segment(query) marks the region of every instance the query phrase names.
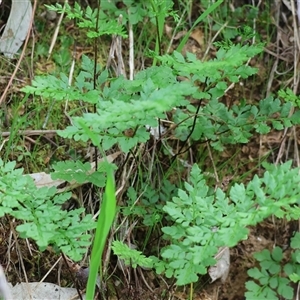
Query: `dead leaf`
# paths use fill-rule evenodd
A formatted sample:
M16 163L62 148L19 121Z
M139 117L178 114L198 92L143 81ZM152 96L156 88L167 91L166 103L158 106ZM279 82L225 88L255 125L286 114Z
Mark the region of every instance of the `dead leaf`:
M184 30L179 32L174 36L174 40L178 40L184 36L185 36L187 32L188 31Z
M171 38L172 36L172 31L174 29L166 24L165 25L165 32L168 38Z
M192 38L198 43L200 47L203 47L204 45L204 33L199 29L198 28L194 29L191 33L190 38Z
M23 43L30 28L32 11L32 6L30 0L21 0L23 1L16 0L12 0L11 11L6 25L3 34L0 39L0 52L3 52L6 57L11 58L19 49Z
M216 260L217 258L217 263L213 266L209 268L208 272L212 280L211 282L213 282L217 280L217 279L221 279L222 282L225 282L227 278L229 273L230 261L230 252L228 247L223 247L225 248L220 248L219 252L215 257Z
M16 285L11 289L12 295L12 299L20 299L18 300L33 299L55 300L62 299L79 299L77 291L75 288L64 288L52 283L40 282L33 282L31 283L20 283ZM85 299L85 295L82 295L82 299Z

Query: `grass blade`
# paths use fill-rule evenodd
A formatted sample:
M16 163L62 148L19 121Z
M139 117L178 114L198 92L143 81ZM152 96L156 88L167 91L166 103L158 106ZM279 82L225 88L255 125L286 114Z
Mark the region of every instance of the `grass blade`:
M108 234L115 217L116 209L115 185L114 182L113 171L108 165L107 177L107 181L105 191L104 198L102 202L101 209L98 219L96 231L91 256L89 276L87 285L86 300L93 300L94 298L95 288L99 271L100 275L100 281L102 284L102 256Z
M221 4L222 4L224 0L219 0L213 4L204 11L198 18L190 29L184 37L180 43L176 50L179 52L181 52L188 39L190 35L190 34L197 24L201 22L203 20L212 12Z

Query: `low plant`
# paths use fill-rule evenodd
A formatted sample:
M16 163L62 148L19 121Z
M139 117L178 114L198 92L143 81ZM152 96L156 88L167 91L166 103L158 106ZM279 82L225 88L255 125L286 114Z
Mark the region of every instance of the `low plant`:
M184 56L175 50L171 55L161 55L157 48L148 54L159 64L136 73L134 80L128 80L123 77L114 77L105 69L87 56L82 57L81 68L70 87L68 74L36 76L31 85L23 88L23 92L59 101L80 101L87 105L93 104L96 110L72 117L70 126L57 132L60 136L78 141L90 142L102 152L118 146L125 154L150 140L150 128L158 127L163 119L172 123L171 130L175 138L185 143L208 143L214 150L221 151L229 144L247 143L255 133L266 134L272 129L280 130L300 123L299 111L291 113L293 106L292 101L281 101L273 95L256 103L248 104L245 98L228 107L221 101L231 83L237 83L254 75L258 70L246 64L249 60L263 51L264 44L248 45L227 42L217 44L216 57L204 62L198 59L195 54L188 53ZM164 198L163 205L155 198L145 198L142 207L135 207L136 195L131 189L128 193L131 207L122 209L125 214L142 214L144 226L154 226L158 220L144 217L155 212L160 219L165 218L167 226L162 228L166 245L159 256L146 258L139 252L117 242L113 243L113 249L127 264L144 266L153 264L158 274L164 273L168 278L175 277L179 286L196 282L199 276L207 273L207 268L217 263L215 257L220 247L233 247L240 241L247 238L249 231L247 227L256 224L273 215L279 218L298 219L300 214L298 199L299 169L291 169L291 161L280 166L263 165L266 171L262 177L255 176L247 185L239 184L232 186L227 194L219 188L212 193L198 165L193 166L189 179L171 200ZM9 214L26 222L17 228L23 236L34 238L43 248L48 243L57 243L62 251L71 248L74 244L65 244L54 234L62 233L58 230L40 241L42 230L30 230L43 225L38 218L28 220L24 212L32 209L33 218L43 207L44 200L52 205L61 204L69 195L55 195L55 189L43 189L44 199L38 198L39 208L24 207L13 197L20 196L24 203L32 203L23 194L4 190L3 195L16 200L4 202L2 215ZM73 9L67 5L66 12L69 18L78 20L78 26L87 30L87 37L93 39L105 34L127 35L115 19L110 21L101 13L88 7L84 10L76 3ZM108 213L108 202L102 206L92 254L93 270L89 284L89 291L93 291L96 275L101 265L100 259L115 209L114 184L111 173L107 179L106 198L112 200L112 210ZM94 175L90 173L91 165L78 162L58 163L53 176L70 181L91 182L101 188L105 183L105 170L98 169ZM68 212L53 210L61 223L59 216L64 216L64 225L71 218L76 219L77 227L88 229L92 225L90 215L79 222L79 215L84 209ZM57 229L55 216L49 218L42 229L47 231L46 225L53 230ZM152 12L157 21L159 39L164 18L159 18L155 6ZM218 0L197 20L200 21L223 1ZM72 225L63 227L66 237L73 229ZM40 195L29 181L25 181L35 194ZM101 26L96 22L97 16L104 17ZM84 237L82 242L87 247L89 238ZM172 111L172 117L167 120L167 111ZM54 9L60 12L64 9L58 5ZM164 134L160 133L160 139L166 143ZM101 229L105 232L99 241ZM77 255L73 252L75 258L79 259L80 250ZM178 50L184 45L185 37ZM160 4L153 0L151 4Z
M281 218L297 220L300 215L300 209L298 205L298 196L300 189L298 183L300 179L299 168L291 169L291 161L277 167L272 165L264 164L266 171L261 179L256 174L248 185L236 184L230 189L228 197L219 187L214 193L210 193L203 174L196 164L192 168L189 182L184 183L185 189L178 189L178 196L167 202L163 209L169 217L173 224L162 228L164 239L170 243L161 250L161 260L153 258L156 270L159 274L164 273L168 278L175 277L177 285L183 285L198 281L198 275L207 274L207 268L217 263L215 257L220 247L233 247L242 240L247 239L249 232L248 226L256 225L272 215ZM277 260L282 258L276 250L273 255ZM289 266L289 274L296 271ZM293 243L298 246L295 239Z
M120 241L117 240L112 243L112 249L115 255L124 262L126 266L133 266L131 267L135 268L138 266L146 268L151 268L153 267L153 263L151 258L145 256L142 252L135 249L130 248L129 246Z
M278 92L279 97L281 97L284 101L293 103L294 106L299 108L300 106L300 98L297 96L295 94L291 89L288 88L284 90L283 89Z
M56 5L44 5L50 10L55 11L59 13L66 13L67 17L72 20L75 19L79 28L87 30L86 34L88 38L93 39L103 35L108 35L117 34L122 36L126 36L123 26L120 26L117 21L117 19L109 18L106 15L102 10L98 12L97 9L92 9L89 5L84 10L79 3L75 2L74 6L72 7L67 3L63 5L56 3Z
M109 230L115 216L116 204L114 182L111 164L104 171L108 173L104 199L102 202L100 215L97 224L94 222L91 215L84 215L85 208L81 208L68 211L62 209L62 205L71 198L71 193L59 193L56 187L46 187L38 188L30 175L23 175L23 169L15 169L16 161L5 163L0 159L0 217L6 216L17 220L17 224L16 229L19 233L21 238L30 238L36 242L40 250L44 251L49 245L53 246L54 250L62 251L75 261L79 261L86 252L91 243L91 236L89 232L96 228L91 258L90 275L88 283L87 294L88 299L93 299L94 290L99 270L101 275L101 257ZM54 179L58 175L68 181L74 183L83 183L87 181L92 182L101 186L103 178L99 180L94 177L101 177L101 171L91 173L91 168L90 164L66 162L67 163L59 163L55 166ZM76 171L67 169L67 167L76 166Z
M284 254L283 249L277 246L271 251L266 249L253 255L255 259L259 262L259 266L248 270L248 274L253 280L246 281L246 287L248 291L245 293L246 299L256 300L267 299L281 299L280 297L287 299L293 299L294 295L294 289L291 285L291 283L300 281L299 275L300 269L300 234L298 231L291 239L291 251L288 256L288 260L284 265L283 261L287 259Z
M144 181L139 188L139 190L143 191L141 196L139 199L136 189L130 186L127 191L127 195L126 204L123 206L121 206L121 212L123 216L128 216L136 218L139 218L144 226L152 228L154 226L163 219L164 212L162 210L163 205L168 199L174 195L176 191L176 187L167 180L163 180L161 183L160 189L155 188L151 186Z
M84 141L91 140L94 145L102 144L104 152L117 144L126 153L138 144L147 142L150 137L149 126L154 127L158 126L158 119L164 119L166 111L178 107L174 113L175 135L184 142L189 137L192 141L209 142L211 146L221 152L226 144L247 143L254 133L267 134L272 128L279 130L300 122L299 111L289 116L293 104L288 101L283 103L278 99L270 96L262 100L256 105L250 105L244 100L228 109L219 99L224 95L229 82L237 82L240 76L246 78L254 74L257 70L251 67L243 65L248 59L261 51L261 46L250 46L232 45L229 49L221 48L217 53L217 59L201 63L193 54L187 54L187 59L177 52L172 55L156 56L163 64L159 67L150 67L136 74L135 79L131 81L121 77L109 79L107 70L103 70L98 77L97 85L101 86L105 82L110 82L110 86L100 90L95 89L89 81L92 75L93 62L87 57L83 57L82 70L76 78L74 87L69 86L67 76L63 74L58 78L51 75L35 77L31 86L23 88L23 91L46 97L55 97L57 101L66 99L70 101L80 99L84 102L96 104L97 109L95 113L86 113L81 117L72 117L72 125L63 130L58 132L62 137ZM196 85L199 81L207 84L206 91L199 91ZM193 106L187 99L187 95L199 101L199 106ZM184 76L191 79L183 82L177 82L177 76ZM127 136L126 131L133 128L135 134Z
M96 227L91 215L84 215L84 208L81 208L69 211L62 209L62 204L71 198L71 193L58 193L55 187L47 187L37 188L33 179L28 175L23 175L23 169L15 169L16 161L5 163L0 158L0 217L5 216L15 218L17 221L16 229L19 233L21 238L32 238L43 252L50 244L57 250L64 252L73 260L79 261L90 245L91 241L91 236L88 232Z

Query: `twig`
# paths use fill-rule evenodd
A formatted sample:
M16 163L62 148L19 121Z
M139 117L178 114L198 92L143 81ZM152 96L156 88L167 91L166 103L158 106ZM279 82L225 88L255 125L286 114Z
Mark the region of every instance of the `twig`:
M61 255L57 260L51 267L48 271L40 281L38 285L37 286L44 281L47 277L57 264L58 263L59 263L62 257Z
M210 146L208 142L209 141L206 141L208 152L213 168L216 181L217 181L217 183L215 187L215 191L216 190L220 182L217 171L213 158Z
M53 49L56 42L57 37L59 32L60 26L63 19L66 6L67 3L68 5L68 0L65 0L62 13L61 14L56 27L55 30L53 37L52 36L51 44L49 48L48 55L48 59L49 59Z
M170 41L166 52L168 54L170 51L175 37L177 32L177 30L181 24L182 22L182 20L186 11L186 9L185 9L182 14L174 30Z
M222 31L228 24L228 22L225 22L216 33L211 40L206 48L206 50L202 58L202 61L204 61L209 52L210 51L213 44L213 43Z
M81 300L83 300L83 298L81 294L80 290L78 286L78 283L77 285L73 274L74 273L72 273L68 262L66 257L64 253L62 253L62 257L67 267L69 273L71 277L73 282L74 282L78 295L80 299Z
M128 24L129 30L129 79L132 80L134 79L134 40L133 29L132 25L129 20L129 26ZM129 15L129 10L128 13Z
M198 106L196 110L196 112L194 116L192 127L187 137L183 143L181 147L175 156L174 155L171 161L171 164L175 161L176 157L180 155L182 150L183 150L185 146L195 129L198 116L199 111L201 106L201 101L199 101ZM207 77L205 80L205 85L207 81Z
M39 135L56 134L57 134L57 130L25 130L23 131L18 131L18 134L21 135L30 136ZM11 135L13 133L9 132L2 132L1 135L3 137L7 137Z
M33 293L32 292L28 284L29 283L26 270L23 259L22 252L20 246L18 242L18 239L14 228L12 224L12 222L10 222L11 231L13 236L15 240L16 249L18 254L18 256L21 266L21 268L23 272L26 283L27 283L26 286L28 293L29 294Z

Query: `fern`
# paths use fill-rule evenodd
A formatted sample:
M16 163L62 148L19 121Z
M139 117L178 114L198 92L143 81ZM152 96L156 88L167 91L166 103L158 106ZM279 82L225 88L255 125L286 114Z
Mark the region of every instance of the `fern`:
M114 241L112 244L112 249L115 255L117 255L120 259L124 261L125 265L129 266L129 265L135 268L139 266L147 268L152 268L152 262L151 258L148 258L139 251L134 249L132 249L125 244L119 241Z
M35 185L33 180L30 176L22 175L23 169L14 169L16 162L10 162L5 164L0 159L0 174L1 178L0 185L0 216L9 215L23 222L16 228L22 238L33 238L41 250L45 250L48 245L52 245L61 251L67 253L70 258L77 261L81 259L90 243L91 236L85 232L96 227L90 215L82 216L84 208L77 209L70 211L62 210L61 206L71 197L71 193L60 194L56 194L57 191L55 187L49 188L45 187L38 189Z
M65 99L74 100L81 99L86 102L96 104L97 113L86 113L79 117L73 117L71 126L59 132L62 137L86 142L90 139L94 145L100 145L107 150L118 144L123 151L127 152L138 144L147 142L151 136L146 128L158 126L158 118L165 119L165 112L177 107L173 116L176 137L184 141L189 137L196 141L210 141L212 146L219 151L223 150L226 144L247 143L254 133L266 134L273 128L280 130L285 127L289 127L300 122L299 111L289 116L293 104L287 101L283 103L278 99L271 96L262 100L256 105L250 105L243 101L228 108L218 99L224 95L230 81L236 83L239 77L246 78L254 74L257 70L249 66L243 65L247 60L262 50L262 45L254 46L233 45L228 48L222 48L217 52L216 59L205 62L198 61L193 54L187 54L186 58L176 51L171 55L158 56L157 59L161 60L162 66L149 68L136 74L135 80L131 81L123 78L109 78L107 70L99 71L97 82L100 88L106 81L111 83L102 89L94 88L90 81L93 77L92 70L93 62L83 55L82 69L76 78L74 87L69 87L66 76L61 74L59 79L51 75L35 78L31 87L25 87L23 91L61 100ZM197 108L191 105L187 96L207 103ZM198 82L206 83L207 87L202 91L197 88ZM186 76L190 80L181 82L177 82L177 76ZM128 129L132 130L133 135L125 135Z
M158 274L164 272L167 277L176 277L178 286L198 281L198 274L207 274L207 267L214 265L216 262L214 258L220 247L234 247L238 242L247 238L248 234L248 226L255 225L273 214L279 218L298 219L300 215L300 209L297 205L300 190L298 182L300 181L299 169L290 169L292 162L288 162L278 167L265 164L266 172L262 178L255 176L251 182L246 186L242 184L235 184L230 190L228 198L221 189L217 189L215 194L210 194L203 175L197 165L193 166L190 176L190 183L184 182L185 190L179 189L178 196L167 202L163 209L174 223L170 226L163 227L164 238L170 241L170 245L162 249L161 253L162 261L156 260L155 263Z
M91 164L87 162L83 163L79 161L66 161L64 162L58 162L53 165L54 172L51 173L52 179L60 179L65 180L69 182L73 182L74 181L80 184L89 182L99 187L105 187L106 177L105 175L106 173L105 163L100 163L97 171L91 170Z
M51 5L45 5L49 10L56 11L60 13L65 12L69 19L77 19L77 24L79 28L83 28L88 29L87 36L89 38L96 38L102 35L109 35L116 34L125 37L127 36L125 32L123 27L118 24L117 19L113 20L108 18L101 10L100 15L100 22L98 23L98 27L96 26L97 22L97 16L98 14L96 9L92 9L89 5L84 11L79 4L75 2L73 9L69 4L65 4L65 8L63 8L61 4Z
M110 89L104 89L103 94L104 97L99 101L97 114L91 113L84 114L83 117L77 117L73 118L73 125L60 132L63 137L86 141L91 138L91 131L96 140L92 142L96 145L101 144L104 150L110 149L114 144L118 143L123 151L127 152L137 144L146 142L150 136L146 126L157 126L157 118L164 118L164 112L181 103L186 103L185 96L196 91L195 87L185 82L177 82L170 68L162 68L161 73L153 80L150 78L153 73L157 72L156 68L150 68L146 71L141 73L133 83L122 78L113 82ZM131 128L136 130L134 136L128 136L124 135L124 131ZM165 81L162 85L162 76L165 76ZM139 99L135 99L138 92L140 94Z
M245 293L246 299L280 299L280 296L286 299L293 299L294 290L290 285L291 281L295 280L295 282L299 281L299 276L295 275L300 273L300 261L299 257L300 253L300 234L297 232L293 238L292 236L291 243L292 253L288 263L283 264L284 259L283 250L277 246L270 252L267 248L260 252L255 253L254 257L259 263L259 268L255 267L248 270L248 274L253 280L247 281L246 284L247 292Z

